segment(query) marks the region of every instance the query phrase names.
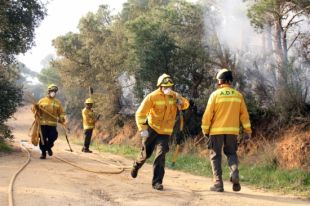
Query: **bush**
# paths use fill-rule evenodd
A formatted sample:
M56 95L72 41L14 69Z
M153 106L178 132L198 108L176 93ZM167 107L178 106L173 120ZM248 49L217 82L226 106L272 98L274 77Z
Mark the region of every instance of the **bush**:
M22 99L22 89L6 77L2 75L1 77L0 75L0 98L1 96L0 103L0 138L1 136L5 138L11 137L11 134L8 127L4 125L5 121L11 117L16 111L17 106L21 105Z

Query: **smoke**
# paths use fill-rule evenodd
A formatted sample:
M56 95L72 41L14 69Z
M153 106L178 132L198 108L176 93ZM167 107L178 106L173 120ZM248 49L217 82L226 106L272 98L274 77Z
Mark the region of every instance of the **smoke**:
M120 99L121 109L120 113L125 114L134 114L139 104L137 99L134 94L134 89L136 82L136 80L133 75L131 75L126 72L123 73L123 74L118 77L118 82L121 88L121 97Z
M218 39L221 44L227 48L234 52L242 50L243 51L261 52L263 49L262 34L257 33L251 25L248 17L247 16L247 4L241 0L229 0L229 4L227 0L218 0L214 2L213 1L205 15L205 20L206 36L210 35L209 30L215 30Z
M219 53L228 49L234 62L233 66L237 67L238 73L245 74L245 78L251 83L252 88L259 86L253 84L268 84L273 90L277 88L279 74L274 42L276 37L274 28L270 27L260 31L255 30L247 16L247 12L249 8L248 1L238 0L204 0L205 9L205 15L204 19L205 27L205 43L210 53L214 53L214 59L219 57ZM287 73L293 83L297 81L304 82L299 87L299 91L306 91L310 89L309 82L309 70L306 65L296 66L296 63L302 63L300 52L305 50L297 46L296 41L293 48L289 51L289 61L294 60L295 64L287 68ZM287 42L289 47L298 33L304 33L309 31L309 20L305 17L300 17L305 19L303 23L291 28L287 34ZM292 87L288 82L287 87Z

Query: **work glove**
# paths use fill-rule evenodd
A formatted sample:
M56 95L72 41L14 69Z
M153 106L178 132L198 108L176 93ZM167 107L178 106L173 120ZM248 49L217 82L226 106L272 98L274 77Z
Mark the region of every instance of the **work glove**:
M40 108L41 107L37 104L34 104L34 108L35 110L39 110Z
M65 119L63 118L57 118L57 122L61 123L59 124L64 124L65 126Z
M179 98L176 99L176 103L179 107L180 106L183 104L183 101Z
M183 102L181 98L181 95L178 93L176 93L176 104L180 106L184 103Z
M251 138L251 133L244 133L243 136L243 138L245 142L249 142Z
M142 130L140 133L141 137L145 138L149 137L149 133L148 130Z

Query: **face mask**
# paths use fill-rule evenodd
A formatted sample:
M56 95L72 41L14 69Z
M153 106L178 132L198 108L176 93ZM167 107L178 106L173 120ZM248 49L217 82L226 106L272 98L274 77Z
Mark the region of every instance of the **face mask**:
M55 92L51 92L50 91L49 96L53 98L54 96L55 98L56 93Z
M169 94L172 90L170 87L168 88L163 88L162 90L165 95Z

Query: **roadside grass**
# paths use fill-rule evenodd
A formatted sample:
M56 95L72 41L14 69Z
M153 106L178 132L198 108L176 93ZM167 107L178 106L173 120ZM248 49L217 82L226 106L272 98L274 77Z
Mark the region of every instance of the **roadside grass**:
M95 143L91 145L94 147L92 148L94 148L100 152L112 153L113 154L121 155L128 158L132 159L136 158L137 154L139 153L139 149L135 147L121 144L122 145L117 145L99 144Z
M243 163L241 158L239 167L241 183L258 188L276 191L288 194L293 194L310 198L310 173L299 169L288 170L279 168L271 163L257 164ZM172 155L173 147L168 154L166 164L168 168L177 170L200 176L212 177L212 172L209 158L201 157L194 153L184 154L180 154L174 167L171 166ZM131 159L135 159L139 152L139 148L127 145L117 145L99 144L95 143L91 146L98 151L121 155ZM223 176L224 180L229 180L229 170L225 156L223 156ZM153 161L154 155L148 160L149 164Z
M291 170L279 168L274 162L269 160L258 163L252 163L241 158L239 168L241 184L257 188L262 189L280 192L286 194L292 194L305 197L305 198L310 199L310 173L299 169L291 169ZM195 151L187 153L182 153L179 155L175 166L171 167L173 153L175 148L171 146L170 152L167 154L166 163L167 168L185 172L192 174L201 176L212 177L212 171L209 158L199 156ZM105 144L92 141L91 148L103 152L121 155L130 159L134 160L140 151L140 148L132 146L126 144L114 145ZM223 171L223 179L229 181L229 170L225 156L223 155L222 167ZM75 138L72 143L83 146L83 141ZM147 163L152 163L154 157L154 153L151 158L148 159ZM269 158L268 154L265 158Z
M0 152L7 152L11 151L11 147L5 142L6 141L0 138Z

